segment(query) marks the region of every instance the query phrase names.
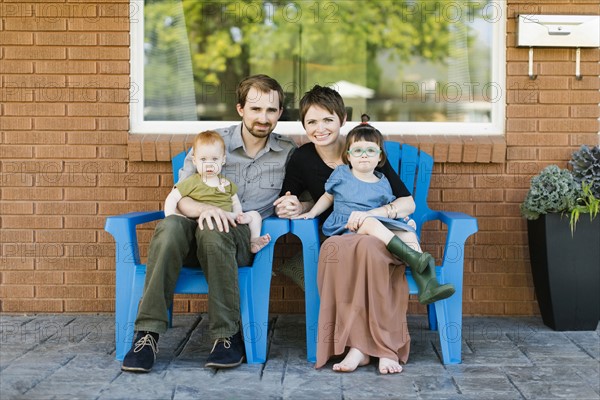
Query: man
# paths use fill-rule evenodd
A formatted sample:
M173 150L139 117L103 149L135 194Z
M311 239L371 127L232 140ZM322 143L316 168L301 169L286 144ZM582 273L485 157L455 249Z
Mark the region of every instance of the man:
M189 218L174 215L168 216L157 225L149 247L145 285L135 324L136 335L131 349L124 358L122 371L149 372L154 364L159 334L166 332L168 323L167 309L172 304L175 285L182 265L199 265L205 273L210 290L208 296L209 332L214 344L205 366L216 368L231 368L242 364L245 354L240 324L240 304L237 265L249 265L252 259L248 225L239 225L219 207L197 202L185 196L177 204L179 212ZM273 203L281 190L285 166L295 146L293 141L272 133L283 111L284 95L280 83L265 75L255 75L242 80L237 89L238 104L236 108L242 120L241 124L216 130L223 137L226 147L226 162L222 174L237 185L239 198L244 210L257 210L264 219L273 213ZM181 181L195 172L192 150L188 154L179 175Z

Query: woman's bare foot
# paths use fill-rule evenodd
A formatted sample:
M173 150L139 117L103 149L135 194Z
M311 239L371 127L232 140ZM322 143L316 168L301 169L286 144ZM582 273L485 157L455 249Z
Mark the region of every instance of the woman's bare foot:
M338 372L350 372L354 371L357 367L362 366L369 364L370 360L369 356L364 354L359 350L355 348L351 348L348 352L345 358L339 363L333 365L333 371Z
M394 374L402 372L403 369L401 365L396 361L386 358L380 358L379 363L379 372L382 374Z
M257 253L270 242L271 238L269 234L265 234L265 235L252 239L251 239L250 243L251 247L251 253Z

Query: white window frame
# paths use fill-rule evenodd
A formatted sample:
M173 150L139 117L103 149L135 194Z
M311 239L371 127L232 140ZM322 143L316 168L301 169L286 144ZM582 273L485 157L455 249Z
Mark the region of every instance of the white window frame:
M495 11L501 14L493 24L492 55L492 81L499 92L496 101L492 101L492 121L488 123L438 122L384 122L372 121L384 135L393 134L426 135L452 135L457 136L464 135L481 136L505 134L506 82L506 2L502 0L497 0L494 4ZM130 96L130 134L192 134L205 130L237 124L240 120L232 121L144 121L143 111L144 107L144 15L143 8L144 2L140 0L130 0L130 7L137 12L131 12L130 21L130 31L131 39L130 46L131 62L130 79L131 83ZM303 134L304 130L300 121L279 121L276 130L280 134L292 135ZM344 134L359 123L353 121L348 123L341 129Z

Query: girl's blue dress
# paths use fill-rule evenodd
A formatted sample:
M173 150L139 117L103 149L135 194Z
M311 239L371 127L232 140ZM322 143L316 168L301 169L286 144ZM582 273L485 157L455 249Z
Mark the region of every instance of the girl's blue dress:
M377 171L373 173L379 178L379 182L365 182L358 179L353 175L348 165L337 166L330 176L325 185L325 191L334 197L333 211L324 223L322 228L323 234L330 236L351 233L346 227L350 214L354 211L369 211L389 203L396 199L392 192L389 182L385 176ZM373 216L390 229L416 232L411 226L400 220Z

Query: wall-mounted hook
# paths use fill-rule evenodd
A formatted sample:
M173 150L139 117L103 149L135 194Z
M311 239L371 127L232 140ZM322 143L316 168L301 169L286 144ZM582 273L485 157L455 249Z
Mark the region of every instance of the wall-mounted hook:
M537 77L538 76L533 73L533 47L530 47L529 50L529 56L528 73L529 77L531 80L535 80Z
M575 76L576 80L582 80L582 78L580 66L580 57L581 59L580 52L580 48L577 48L576 51L576 69Z

